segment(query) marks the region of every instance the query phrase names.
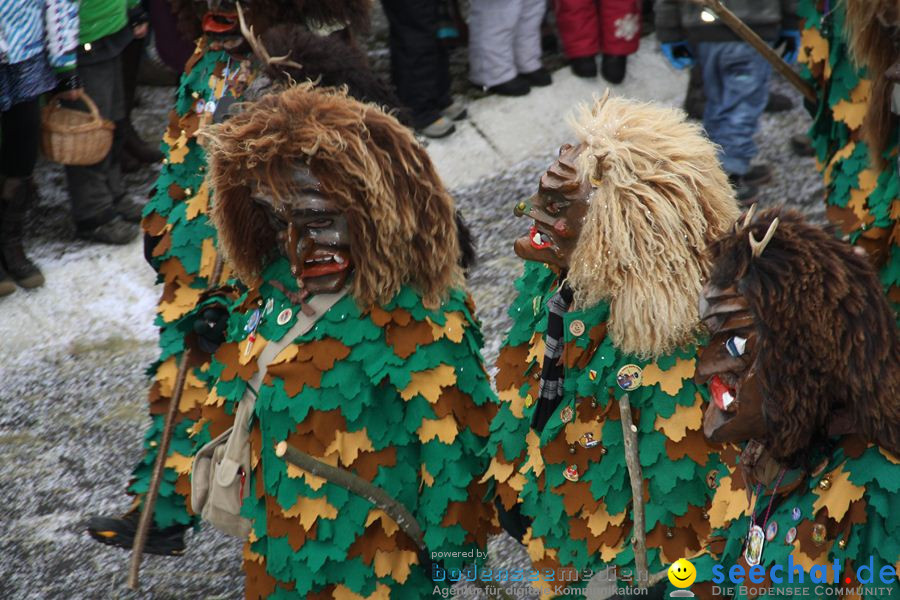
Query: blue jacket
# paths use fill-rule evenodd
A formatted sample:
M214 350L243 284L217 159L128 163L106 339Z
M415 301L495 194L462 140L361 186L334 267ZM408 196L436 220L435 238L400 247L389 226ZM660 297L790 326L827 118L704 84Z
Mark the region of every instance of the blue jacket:
M46 52L50 65L58 71L65 71L75 68L76 64L75 50L78 43L79 24L77 0L0 0L0 64L14 64L22 62L42 53Z

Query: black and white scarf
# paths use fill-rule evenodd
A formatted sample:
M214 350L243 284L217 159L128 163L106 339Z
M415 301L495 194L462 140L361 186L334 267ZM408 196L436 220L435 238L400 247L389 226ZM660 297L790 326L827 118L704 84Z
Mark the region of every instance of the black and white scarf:
M564 369L562 358L564 343L564 329L563 316L570 308L573 298L573 290L564 282L558 292L552 297L548 303L549 312L545 337L545 351L539 388L537 405L532 420L532 427L537 433L541 433L553 413L557 410L563 399Z

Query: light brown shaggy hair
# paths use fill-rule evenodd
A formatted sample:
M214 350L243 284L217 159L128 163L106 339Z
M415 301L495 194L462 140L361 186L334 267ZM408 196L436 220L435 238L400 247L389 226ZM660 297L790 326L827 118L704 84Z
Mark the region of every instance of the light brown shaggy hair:
M589 105L582 105L571 121L580 142L587 147L578 158L579 176L594 186L584 226L571 260L568 280L574 291L576 306L585 307L604 300L611 302L609 331L619 349L643 357L659 356L692 341L698 326L698 298L708 271L707 246L730 228L739 213L730 184L718 161L715 147L704 135L699 125L689 123L681 110L609 96Z
M897 0L846 0L846 32L851 54L859 66L867 67L867 75L872 82L867 112L863 125L863 137L868 142L872 155L880 166L884 164L883 154L890 142L890 136L896 132L896 117L891 110L891 94L893 83L886 76L886 72L900 57L890 29L884 23L900 26L900 11Z
M710 283L723 290L733 285L746 298L758 332L756 369L763 394L763 415L767 425L766 446L776 460L789 467L801 466L815 445L827 443L828 430L841 414L851 422L853 431L897 454L900 449L900 341L892 312L874 270L865 256L827 231L804 222L799 212L770 210L762 212L753 223L712 245L711 251L714 261ZM775 216L781 218L774 235L759 257L752 257L749 234L762 241Z
M291 175L299 162L305 163L321 182L323 194L339 204L346 217L352 241L351 253L354 270L351 292L361 306L388 302L407 283L417 288L427 306L438 306L451 287L463 284L454 204L424 149L396 119L379 108L350 98L343 90L317 88L308 83L267 95L224 123L204 130L200 135L209 152L210 184L217 193L212 215L222 245L239 278L248 285L260 284L260 274L277 250L276 234L261 207L250 198L250 182L260 181L281 196L287 196L293 185Z

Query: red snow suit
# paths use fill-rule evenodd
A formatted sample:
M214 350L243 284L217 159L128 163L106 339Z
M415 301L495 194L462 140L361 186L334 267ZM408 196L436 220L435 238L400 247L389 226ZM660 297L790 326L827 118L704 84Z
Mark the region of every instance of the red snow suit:
M576 58L596 55L600 53L616 55L626 55L636 52L639 45L641 25L641 17L640 0L555 0L555 9L557 24L565 53L568 58Z

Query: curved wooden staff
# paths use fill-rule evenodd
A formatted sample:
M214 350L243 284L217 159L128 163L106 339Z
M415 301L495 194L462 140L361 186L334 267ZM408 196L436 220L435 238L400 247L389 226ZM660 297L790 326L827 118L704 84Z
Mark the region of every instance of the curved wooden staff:
M139 574L142 557L152 519L156 501L161 483L175 422L175 417L183 394L191 356L190 347L183 352L174 388L174 392L167 411L162 434L149 488L146 494L132 548L132 554L127 582L127 586L133 590L139 589ZM217 256L212 275L206 288L207 292L217 286L223 270L224 262L220 253Z

